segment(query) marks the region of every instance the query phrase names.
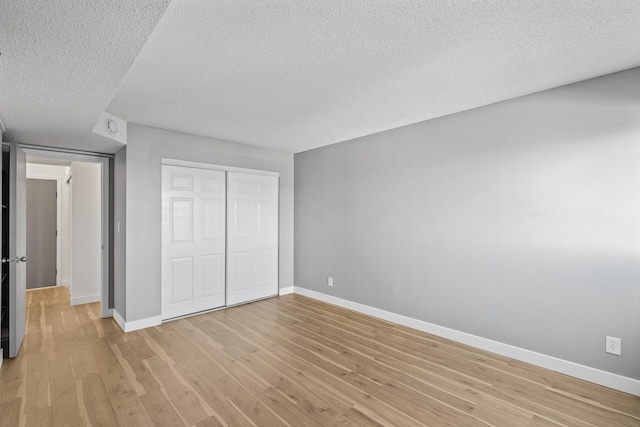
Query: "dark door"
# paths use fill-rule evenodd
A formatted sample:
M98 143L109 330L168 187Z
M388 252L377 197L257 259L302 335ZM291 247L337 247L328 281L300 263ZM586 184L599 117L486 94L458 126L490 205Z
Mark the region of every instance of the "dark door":
M26 270L26 289L38 288L56 285L57 239L56 235L57 221L57 182L53 180L35 179L27 179L27 255L29 259Z

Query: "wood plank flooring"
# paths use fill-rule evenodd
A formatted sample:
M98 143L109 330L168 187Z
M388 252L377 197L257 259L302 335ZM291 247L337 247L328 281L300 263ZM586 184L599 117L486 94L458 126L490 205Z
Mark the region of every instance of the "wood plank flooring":
M295 426L519 426L536 427L559 426L640 426L640 398L629 395L297 295L289 295L167 323L157 327L124 334L112 319L99 319L99 304L70 307L66 287L28 291L28 330L19 357L5 361L0 373L0 426Z

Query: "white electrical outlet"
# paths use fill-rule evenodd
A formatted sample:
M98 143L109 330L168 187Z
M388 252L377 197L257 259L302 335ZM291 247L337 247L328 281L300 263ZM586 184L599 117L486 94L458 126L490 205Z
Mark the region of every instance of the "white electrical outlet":
M605 351L608 353L616 355L621 355L621 340L622 339L613 337L607 336L606 337L606 346Z
M332 277L328 277L327 284L328 286L332 287L333 285L333 279Z

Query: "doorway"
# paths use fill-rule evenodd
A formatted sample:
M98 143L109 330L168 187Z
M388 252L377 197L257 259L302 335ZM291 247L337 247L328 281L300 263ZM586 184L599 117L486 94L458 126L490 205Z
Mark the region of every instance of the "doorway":
M71 162L59 160L54 164L47 160L30 157L27 160L26 168L27 188L27 253L29 260L27 267L27 277L26 288L30 289L44 286L33 283L34 276L38 275L43 264L53 265L55 277L51 286L64 286L69 287L70 280L69 255L70 225L68 219L71 210L70 195L66 183L71 178ZM43 246L47 245L51 246L51 242L47 239L55 239L55 248L45 250ZM50 187L48 191L37 188L46 186ZM55 203L55 206L46 207L46 203ZM53 196L53 201L46 200ZM53 232L50 231L53 226Z
M3 333L2 349L10 348L9 357L17 355L23 335L25 318L23 305L26 289L44 286L69 286L72 305L100 302L100 317L111 317L112 311L110 297L110 261L111 257L110 230L110 172L112 155L94 155L11 144L11 153L8 147L3 147L3 230L2 237L4 250L5 241L26 239L29 233L33 243L27 245L26 256L19 257L22 268L27 268L21 284L10 280L11 273L4 274L3 293L8 287L9 298L2 301ZM25 228L7 226L11 216L7 213L18 209L13 218L24 216L26 224L29 211L41 209L38 204L30 208L26 202L22 212L17 204L12 210L6 194L15 194L26 201L30 190L37 199L47 199L52 190L38 188L40 184L48 182L49 186L55 182L56 190L54 196L56 207L46 209L47 213L31 224L48 221L47 227L32 226L27 234ZM49 234L52 228L56 243L32 240L40 234ZM2 266L18 264L13 253L3 250L3 257L8 261ZM12 169L15 152L19 152L17 167ZM36 185L28 187L27 174ZM35 264L25 263L29 257ZM11 156L12 162L5 161ZM34 278L43 275L44 279Z

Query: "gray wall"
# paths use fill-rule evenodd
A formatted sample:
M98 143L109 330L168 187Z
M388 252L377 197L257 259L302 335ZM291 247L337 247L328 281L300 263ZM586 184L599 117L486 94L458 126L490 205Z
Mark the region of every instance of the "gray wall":
M289 154L149 127L130 123L128 127L126 162L126 314L121 313L128 322L160 315L161 307L161 158L167 158L280 172L280 199L279 282L281 287L293 286L293 155Z
M114 280L114 309L122 316L126 316L126 237L126 146L117 152L114 157L113 190L114 197L113 204L113 216L114 226L113 230L114 240L113 260Z
M640 69L635 69L295 155L295 285L636 379L640 379ZM607 355L604 351L605 334L622 338L622 357ZM326 287L328 276L334 277L334 288Z

